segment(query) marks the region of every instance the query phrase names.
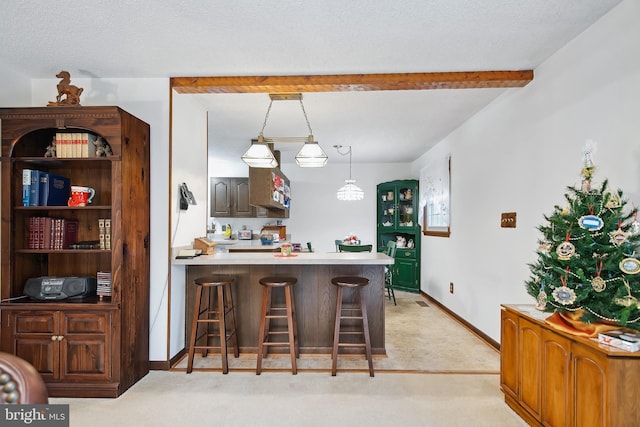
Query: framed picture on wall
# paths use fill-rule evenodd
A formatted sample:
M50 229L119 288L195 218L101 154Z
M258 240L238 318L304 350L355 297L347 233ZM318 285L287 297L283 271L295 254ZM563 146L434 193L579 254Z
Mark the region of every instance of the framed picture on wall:
M448 156L441 165L436 165L429 169L426 179L426 197L423 215L423 235L443 237L450 237L450 220L451 216L450 207L450 180L451 160Z

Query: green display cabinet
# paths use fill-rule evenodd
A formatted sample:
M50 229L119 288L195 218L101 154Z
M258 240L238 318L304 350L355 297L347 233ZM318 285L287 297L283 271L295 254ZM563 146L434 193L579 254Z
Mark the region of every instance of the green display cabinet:
M397 245L394 265L392 267L393 286L397 289L418 293L420 289L420 231L420 227L417 220L419 206L418 193L418 180L397 180L378 184L377 189L377 251L385 252L388 241L395 241Z

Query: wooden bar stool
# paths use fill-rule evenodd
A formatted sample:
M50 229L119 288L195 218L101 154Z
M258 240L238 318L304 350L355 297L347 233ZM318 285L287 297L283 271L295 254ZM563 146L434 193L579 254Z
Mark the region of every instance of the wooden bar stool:
M364 347L366 356L368 363L370 376L374 377L373 363L366 306L366 302L362 296L362 288L369 285L369 279L357 276L342 276L332 278L331 283L337 286L337 298L332 355L332 376L335 376L337 371L337 362L339 347ZM343 288L353 288L356 293L356 303L352 306L343 306ZM362 328L359 330L342 330L342 320L362 321ZM340 341L340 335L362 335L364 342L360 343L351 341Z
M299 356L298 337L295 304L292 288L297 283L297 279L292 277L264 277L258 281L264 287L259 332L259 340L257 354L257 359L256 374L260 375L262 371L262 359L267 356L268 348L277 346L282 347L288 347L291 358L291 364L292 374L297 374L296 358ZM285 301L284 305L272 305L272 290L275 288L283 288ZM271 330L270 319L286 319L287 327L285 331L279 330ZM270 340L270 336L287 335L287 341L276 341Z
M195 304L194 308L188 357L187 373L191 373L193 369L193 361L195 350L199 349L203 350L203 357L206 357L209 350L218 349L221 355L223 375L228 373L227 343L229 340L234 348L234 357L239 357L238 341L231 287L235 280L234 276L215 275L197 278L193 281L196 287ZM203 331L198 335L198 325L204 325ZM219 340L219 346L211 345L216 342L211 340L215 338ZM204 337L204 345L195 344ZM212 296L211 290L216 291ZM205 299L203 304L203 295ZM226 321L229 316L229 322Z

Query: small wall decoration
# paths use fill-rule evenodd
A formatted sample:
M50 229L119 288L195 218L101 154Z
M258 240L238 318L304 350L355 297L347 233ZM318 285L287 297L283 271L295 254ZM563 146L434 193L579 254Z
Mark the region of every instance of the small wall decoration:
M446 237L450 237L450 156L443 161L426 167L422 169L428 173L424 180L425 196L425 204L423 208L423 234L433 236Z
M48 106L80 106L80 96L84 89L71 84L70 73L66 71L60 71L55 77L62 79L57 85L58 94L55 101L49 101Z

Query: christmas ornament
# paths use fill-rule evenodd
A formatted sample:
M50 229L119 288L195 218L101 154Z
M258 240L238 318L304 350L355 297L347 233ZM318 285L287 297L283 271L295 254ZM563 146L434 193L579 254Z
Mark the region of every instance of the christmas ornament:
M617 230L610 233L609 232L610 238L610 242L615 245L619 246L624 243L627 239L627 235L621 228L620 223L619 226Z
M587 215L581 217L578 222L580 227L584 229L588 229L590 231L596 231L601 229L604 225L604 221L596 215Z
M547 294L541 289L537 297L536 309L540 310L544 310L546 306L547 302Z
M638 300L631 294L631 290L629 284L626 280L622 280L625 286L627 291L627 295L623 297L614 299L614 302L619 305L626 307L628 307L632 305L636 305L638 304Z
M619 263L619 267L622 272L626 274L633 275L640 273L640 262L635 258L630 257L624 259Z
M636 235L640 234L640 221L639 223L637 217L638 215L638 210L634 211L634 219L632 223L631 224L629 232L630 235Z
M544 241L545 242L540 242L538 249L541 253L548 254L550 251L552 247L552 245L550 242Z
M608 193L609 197L605 205L606 208L613 209L619 208L621 206L621 202L619 197L618 194L612 193Z
M575 253L575 247L572 243L568 241L564 241L556 248L556 252L558 256L558 259L563 260L568 260L572 258L572 257Z
M552 295L557 302L563 305L570 305L574 303L576 298L575 292L570 288L566 286L561 287L557 288L552 292Z
M591 284L595 292L603 292L606 288L606 282L599 276L597 276L592 279Z

